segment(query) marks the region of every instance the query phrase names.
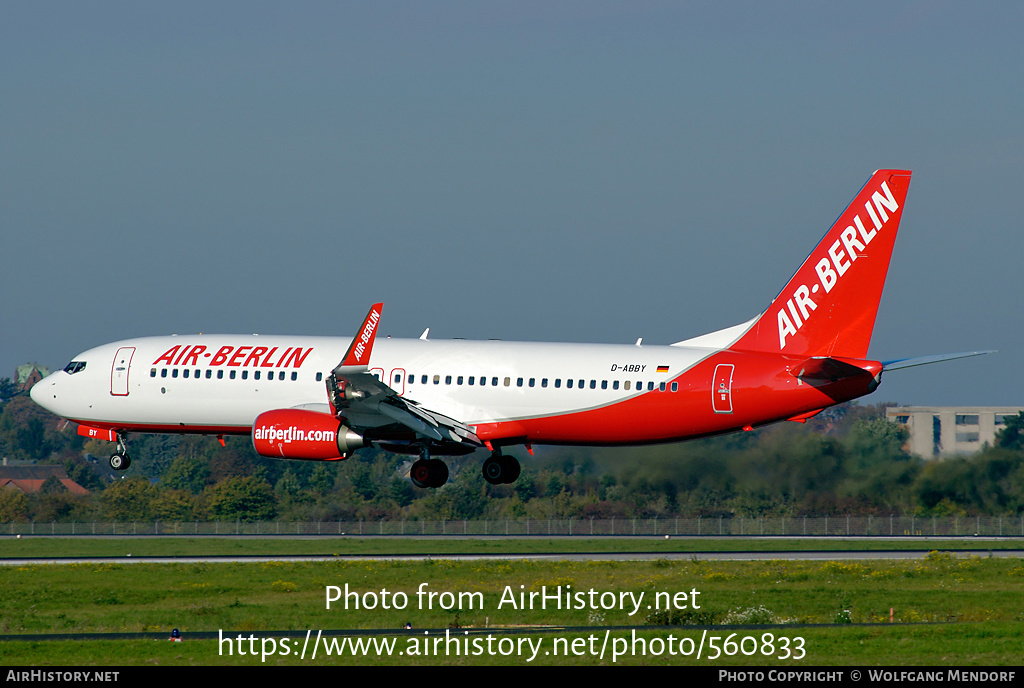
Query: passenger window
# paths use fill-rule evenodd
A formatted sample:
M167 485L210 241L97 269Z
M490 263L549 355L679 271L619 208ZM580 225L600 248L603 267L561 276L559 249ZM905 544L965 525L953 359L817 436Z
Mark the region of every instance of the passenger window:
M583 389L585 386L585 380L581 379L578 382L578 388Z
M156 368L152 368L151 371L150 376L155 378L156 376Z
M511 383L511 378L509 377L505 377L504 380L504 386L508 387Z
M316 380L317 382L321 382L323 378L323 374L322 372L318 372L316 375Z
M451 375L447 375L445 378L445 383L446 385L450 385L452 382L452 377Z
M607 390L608 386L608 381L606 380L602 380L601 385L601 389L606 390Z
M232 379L232 380L236 379L236 372L238 371L232 370L229 375L230 379Z
M491 380L491 386L498 386L498 378L496 377L492 377ZM508 384L506 381L506 385Z
M292 372L291 375L291 379L292 381L296 381L298 376L297 377L297 372Z
M208 379L212 379L212 373L213 371L207 368L205 376Z
M224 371L222 370L218 370L217 373L217 379L223 379Z
M184 369L183 372L183 378L187 379L188 377L189 379L189 369Z
M464 381L464 380L463 376L458 376L456 382L457 385L463 385Z
M678 382L672 382L671 385L671 391L673 392L677 392L678 390Z
M167 376L167 369L161 369L161 376L162 378L166 378Z
M624 382L624 390L629 391L631 388L631 382L627 380L627 381Z
M567 379L566 384L569 389L573 388L573 379Z
M659 390L660 392L664 392L666 389L666 383L663 382L659 384Z
M547 378L543 378L541 382L541 386L542 388L546 388L548 385L548 380Z
M415 378L415 376L411 374L409 375L408 376L408 384L414 384Z
M177 378L178 376L178 369L174 368L176 369L172 369L172 378Z
M242 379L244 380L248 379L248 371L244 370L243 369L241 376Z
M394 377L394 381L396 384L401 382L401 376L400 374L396 374Z
M518 378L517 379L517 387L522 387L523 385L524 379L520 377Z
M472 386L474 385L475 377L476 376L469 376L468 381L468 385Z
M254 378L255 380L259 380L261 376L261 372L259 371L255 371L254 374Z
M596 389L596 380L591 380L590 383L590 388L592 389Z
M433 384L438 385L440 382L440 376L438 375L434 375L433 378Z
M617 380L613 382L613 388L614 390L618 390L619 388L619 380L618 382Z
M554 385L555 388L560 388L561 386L561 380L560 378L556 378Z
M427 384L428 380L428 376L426 375L422 375L421 378L421 384Z

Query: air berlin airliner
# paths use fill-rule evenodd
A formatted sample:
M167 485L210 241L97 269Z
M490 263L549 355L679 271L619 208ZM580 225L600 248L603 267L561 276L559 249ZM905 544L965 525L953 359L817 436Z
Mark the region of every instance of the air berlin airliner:
M667 346L480 341L390 338L375 342L383 304L374 304L354 338L239 335L163 336L126 340L90 349L31 388L31 396L41 406L79 424L78 434L117 442L109 465L123 471L130 463L125 444L126 433L189 433L251 436L255 451L266 457L330 461L344 459L363 446L420 456L409 473L418 487L441 487L448 479L448 468L437 456L465 454L484 446L492 453L483 463L483 475L491 484L510 483L520 475L519 462L501 450L512 445L631 445L669 442L742 430L782 420L804 421L829 406L872 393L886 370L981 353L975 352L884 362L865 359L910 180L910 171L876 171L764 313L746 323Z

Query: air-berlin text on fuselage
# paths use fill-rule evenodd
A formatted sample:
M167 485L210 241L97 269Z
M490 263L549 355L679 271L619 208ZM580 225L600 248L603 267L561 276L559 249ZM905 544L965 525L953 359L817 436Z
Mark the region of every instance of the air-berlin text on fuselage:
M168 365L197 366L202 363L211 366L220 366L274 368L300 367L314 348L289 347L280 353L279 347L247 346L222 346L216 352L210 351L203 345L175 345L155 361L153 365L164 363Z
M311 442L335 442L337 435L336 431L322 430L303 430L293 426L286 428L280 428L273 426L262 426L253 428L253 440L259 440L276 441L284 443L313 441Z
M857 259L862 256L866 248L889 220L889 212L895 213L899 206L885 181L863 206L874 228L867 230L859 214L855 215L851 224L846 227L815 266L815 270L820 284L814 284L810 289L804 284L799 285L791 296L778 311L778 322L780 349L785 349L787 336L795 335L808 319L817 306L811 296L823 288L827 295Z

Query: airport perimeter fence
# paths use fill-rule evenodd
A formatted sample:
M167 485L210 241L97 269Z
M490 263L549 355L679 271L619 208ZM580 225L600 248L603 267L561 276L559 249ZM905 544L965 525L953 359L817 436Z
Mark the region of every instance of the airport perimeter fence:
M638 536L653 537L676 536L741 537L746 536L885 537L944 537L979 536L1024 537L1024 516L973 517L900 516L884 516L683 518L539 519L457 520L301 521L226 521L32 522L2 524L0 531L13 535L59 536L166 536L430 536L475 536L479 537L524 536Z

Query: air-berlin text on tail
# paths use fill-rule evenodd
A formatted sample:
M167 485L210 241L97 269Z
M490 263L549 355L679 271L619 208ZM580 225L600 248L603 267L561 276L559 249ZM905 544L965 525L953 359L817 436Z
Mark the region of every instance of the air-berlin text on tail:
M819 282L810 288L803 284L799 285L779 309L777 316L778 322L780 350L785 348L787 336L795 335L818 306L810 295L819 293L819 289L823 288L826 295L830 292L858 258L863 256L866 249L878 232L883 229L890 217L889 212L895 213L899 206L885 180L863 206L873 226L868 230L859 214L855 214L850 225L846 227L827 250L825 255L814 265Z
M222 346L215 352L209 351L205 345L176 345L154 361L153 366L162 363L169 365L195 366L203 364L214 366L277 368L300 367L314 348L290 347L279 353L279 347Z

